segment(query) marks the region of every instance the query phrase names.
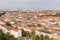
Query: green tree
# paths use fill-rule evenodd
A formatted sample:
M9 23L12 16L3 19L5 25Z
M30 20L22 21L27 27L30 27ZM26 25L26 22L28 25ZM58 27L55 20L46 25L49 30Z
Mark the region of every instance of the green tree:
M33 29L30 33L30 38L33 39L34 39L34 38L36 34L34 30Z
M40 40L40 36L39 35L35 35L33 39L34 40Z
M44 40L44 37L42 33L40 36L40 40Z
M45 40L50 40L50 39L48 35L45 35Z
M9 38L9 40L17 40L17 38L15 38L12 34Z
M41 27L41 24L37 24L38 27Z
M26 35L27 37L31 37L30 32L26 31Z
M13 26L8 22L6 22L7 27L8 26Z
M7 12L2 12L4 13L0 13L0 17L6 13Z
M34 37L36 34L34 30L32 30L31 33L31 37Z
M2 30L0 30L0 40L17 40L17 38L16 38L12 35L8 34L10 33L4 34Z
M22 28L22 36L25 37L26 35L26 30L25 32Z

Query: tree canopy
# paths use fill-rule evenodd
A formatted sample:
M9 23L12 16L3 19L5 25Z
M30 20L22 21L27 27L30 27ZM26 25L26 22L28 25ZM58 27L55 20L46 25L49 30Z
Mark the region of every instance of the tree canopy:
M16 38L12 35L11 35L8 33L6 34L2 32L4 31L0 30L0 40L17 40L17 38Z

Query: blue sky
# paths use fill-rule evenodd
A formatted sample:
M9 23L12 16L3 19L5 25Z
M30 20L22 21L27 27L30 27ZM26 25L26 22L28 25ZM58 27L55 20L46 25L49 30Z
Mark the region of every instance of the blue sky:
M48 10L50 9L55 10L60 10L60 0L0 0L0 9L35 9Z

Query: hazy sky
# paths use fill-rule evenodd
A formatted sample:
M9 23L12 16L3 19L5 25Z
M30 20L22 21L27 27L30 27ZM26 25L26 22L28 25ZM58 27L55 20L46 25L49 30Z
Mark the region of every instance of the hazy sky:
M0 0L0 9L43 9L41 10L48 9L55 9L60 10L60 0Z

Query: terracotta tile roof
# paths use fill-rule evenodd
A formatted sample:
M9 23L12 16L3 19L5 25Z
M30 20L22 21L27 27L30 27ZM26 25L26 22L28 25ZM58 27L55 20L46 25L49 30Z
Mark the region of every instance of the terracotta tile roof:
M13 31L18 32L18 30L14 28L8 28L8 30L12 30Z

